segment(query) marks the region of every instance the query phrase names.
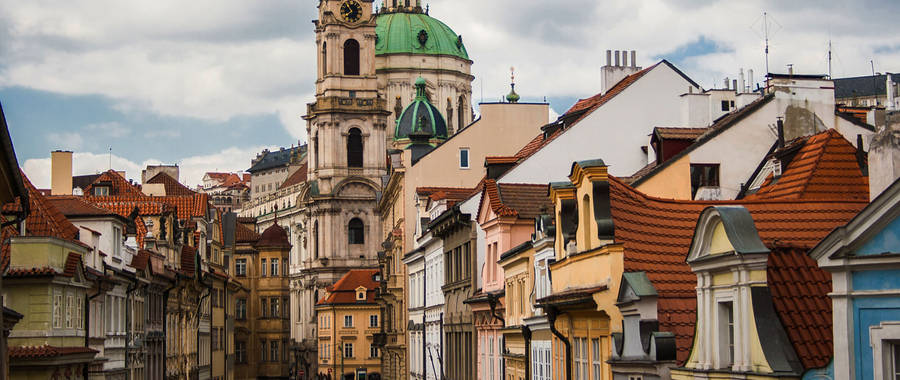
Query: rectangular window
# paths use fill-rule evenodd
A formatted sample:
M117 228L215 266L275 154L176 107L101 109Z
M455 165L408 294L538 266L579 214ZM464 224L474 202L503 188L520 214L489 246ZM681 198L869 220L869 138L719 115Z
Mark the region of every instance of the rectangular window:
M73 316L72 314L74 310L74 296L70 294L71 295L67 295L66 301L65 320L65 324L66 328L73 328Z
M273 277L277 277L280 275L279 270L279 259L275 258L271 258L271 276Z
M267 307L267 299L265 298L261 298L260 301L260 317L262 318L266 318L267 316L266 314L268 310Z
M266 275L266 270L267 268L266 263L266 259L262 258L260 262L260 275L261 277L265 277Z
M468 169L469 167L469 148L460 148L459 153L459 167L463 169Z
M279 303L279 298L275 297L274 297L270 299L270 312L271 310L269 317L272 318L279 318L280 316Z
M696 196L698 189L702 187L719 187L719 164L695 164L691 163L690 168L691 184L692 198Z
M728 302L718 302L718 323L719 355L721 361L718 366L719 369L731 368L734 356L734 332L733 305L730 301Z
M113 241L114 247L113 245L114 256L121 257L122 239L122 232L120 228L114 225L113 230Z
M602 370L601 349L600 341L597 337L591 340L592 344L591 348L592 354L592 362L593 378L598 380L602 378Z
M488 358L488 370L490 380L495 380L494 361L495 363L494 354L494 337L490 336L488 338L489 345L488 346L489 351Z
M110 188L107 186L97 186L95 187L94 188L94 195L97 196L108 196Z
M235 341L235 359L237 363L246 363L246 341Z
M53 328L62 328L62 295L55 292L53 302L53 310L52 314L53 320Z
M727 100L722 100L721 103L721 110L724 111L729 111L730 107L729 106L729 101Z
M235 314L237 319L241 320L246 319L247 311L247 300L244 298L236 299L235 308Z
M242 258L240 259L236 259L235 262L235 272L236 276L241 277L247 276L246 275L246 266L247 260Z
M351 315L345 315L344 318L344 327L353 327L353 316Z
M378 315L370 315L369 326L370 327L378 327Z
M379 356L379 354L378 347L373 344L373 345L370 346L370 358L378 358Z
M288 297L283 297L282 302L282 310L283 308L282 318L287 319L289 319L290 315L289 310L290 310L289 305L290 305Z
M260 359L261 363L266 361L267 343L265 340L260 340Z
M344 344L344 348L343 355L344 353L344 358L352 358L354 357L353 352L353 343L346 343Z
M279 360L279 343L277 340L273 340L271 341L270 342L270 357L269 355L270 360L274 362Z
M75 322L75 328L83 328L83 315L84 317L83 310L84 302L83 297L80 296L76 298Z

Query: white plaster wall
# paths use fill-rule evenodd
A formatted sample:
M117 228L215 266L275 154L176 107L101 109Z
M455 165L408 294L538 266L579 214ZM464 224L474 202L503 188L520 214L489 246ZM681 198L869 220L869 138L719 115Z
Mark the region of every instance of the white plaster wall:
M686 92L690 83L665 64L659 64L641 78L537 152L501 177L500 183L541 183L566 180L573 162L587 159L602 158L609 166L610 175L629 176L646 165L646 155L641 149L655 126L679 125L682 117L680 95Z
M484 230L476 226L476 244L472 248L475 252L477 256L476 263L473 274L477 280L476 288L483 288L483 282L480 274L484 265L485 261L486 236ZM472 223L477 223L476 221L478 209L481 201L481 193L479 193L459 204L461 212L470 215Z

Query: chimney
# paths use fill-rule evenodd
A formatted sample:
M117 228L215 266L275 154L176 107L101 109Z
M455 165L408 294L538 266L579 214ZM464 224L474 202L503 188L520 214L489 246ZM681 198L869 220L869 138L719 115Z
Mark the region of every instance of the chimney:
M726 77L724 79L724 89L729 89L729 79L730 78Z
M73 186L72 173L72 159L73 153L69 151L56 150L51 153L51 195L72 195Z
M895 102L894 89L894 83L892 80L892 73L886 73L886 90L887 94L886 109L893 111L897 109Z
M870 201L874 199L892 184L900 177L900 112L891 112L886 115L885 127L881 128L873 135L869 145L868 161Z
M617 49L615 52L615 65L616 67L620 66L620 53Z
M606 66L610 66L611 64L611 50L606 50Z
M628 51L624 50L622 52L622 65L623 67L627 67L628 65L628 61L627 56L628 58L627 52Z
M754 84L753 71L752 69L748 69L748 85L752 92L752 88Z
M631 53L631 67L636 67L636 50L632 50Z
M740 68L739 73L739 81L740 85L739 92L741 93L746 92L746 85L744 73L743 68Z
M778 148L783 148L785 145L784 129L783 118L779 117L776 122L777 128L777 143Z
M738 86L738 81L737 79L733 79L732 82L732 89L736 91L738 90L737 84Z

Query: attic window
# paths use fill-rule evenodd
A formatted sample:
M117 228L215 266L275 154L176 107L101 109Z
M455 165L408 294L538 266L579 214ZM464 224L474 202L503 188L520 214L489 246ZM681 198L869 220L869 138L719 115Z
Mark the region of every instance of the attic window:
M93 190L94 190L94 195L97 196L106 196L110 195L110 187L108 186L95 186Z
M361 287L356 289L356 300L359 301L365 301L366 299L366 289Z

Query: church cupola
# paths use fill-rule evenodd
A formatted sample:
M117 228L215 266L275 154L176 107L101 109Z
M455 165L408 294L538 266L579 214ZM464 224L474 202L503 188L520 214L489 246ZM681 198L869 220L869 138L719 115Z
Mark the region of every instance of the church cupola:
M426 95L426 82L424 78L420 77L415 81L416 96L412 103L402 112L396 124L394 138L395 141L410 141L413 135L421 136L427 134L432 142L439 142L447 139L448 135L446 122L437 108L431 104Z
M506 96L506 100L510 103L516 103L520 100L520 96L515 92L515 81L514 68L512 67L510 68L511 74L511 92Z

